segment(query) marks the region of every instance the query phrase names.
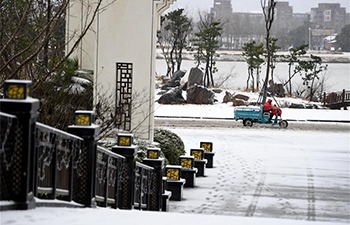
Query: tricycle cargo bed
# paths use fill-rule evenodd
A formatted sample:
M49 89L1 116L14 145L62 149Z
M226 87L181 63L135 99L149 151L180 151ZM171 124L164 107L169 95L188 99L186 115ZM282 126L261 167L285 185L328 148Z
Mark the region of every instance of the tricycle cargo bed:
M234 116L235 120L237 120L242 119L242 120L246 119L257 120L261 119L262 112L260 107L236 107L234 111Z

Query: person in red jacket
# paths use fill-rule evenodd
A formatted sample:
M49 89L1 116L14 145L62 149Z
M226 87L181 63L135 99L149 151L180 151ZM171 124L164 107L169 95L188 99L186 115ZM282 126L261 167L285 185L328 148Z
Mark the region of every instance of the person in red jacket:
M272 120L273 115L275 115L274 111L278 110L277 109L277 107L273 106L272 107L272 103L271 105L272 101L273 100L269 99L268 100L263 106L263 112L268 112L270 113L269 122L273 121Z

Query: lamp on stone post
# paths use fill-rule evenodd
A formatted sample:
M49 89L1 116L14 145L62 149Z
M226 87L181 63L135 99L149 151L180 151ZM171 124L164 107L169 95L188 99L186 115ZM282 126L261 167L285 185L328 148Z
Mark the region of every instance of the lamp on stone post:
M83 150L82 148L81 155L81 176L75 175L73 187L74 187L74 191L73 200L78 203L82 204L88 207L96 207L95 196L95 185L96 169L97 147L97 142L99 134L100 128L99 126L94 124L94 111L84 111L80 110L75 112L74 119L74 125L68 126L68 132L84 139Z
M211 142L200 142L200 148L203 148L204 150L204 157L207 161L206 168L213 168L213 158L215 154L213 151L213 143Z
M181 179L181 166L175 165L167 165L165 168L165 172L167 179L167 190L171 191L172 195L171 195L170 199L173 200L181 201L183 196L183 187L186 182L186 180L185 179Z
M195 185L195 179L197 171L198 171L197 168L193 168L194 166L194 160L195 160L194 156L180 156L179 162L181 166L181 178L184 178L186 181L187 182L183 185L186 187L194 187Z
M152 192L150 195L150 205L149 210L156 211L160 211L162 207L162 203L163 185L162 181L164 165L164 159L160 157L160 148L148 148L147 151L147 158L143 160L143 163L154 168L154 172L151 179L151 188Z
M117 134L117 145L113 146L112 149L113 152L123 156L126 158L126 162L127 163L123 164L121 174L122 172L122 189L119 193L118 200L118 208L123 209L132 209L134 204L135 177L136 169L136 156L138 147L135 145L133 145L133 134Z
M6 80L4 83L4 99L0 99L0 106L1 112L7 113L16 116L18 120L18 127L16 135L16 142L11 153L12 153L14 157L11 166L8 170L3 171L1 180L6 179L8 187L8 199L3 199L1 195L0 200L11 200L16 202L16 209L27 209L35 207L35 202L37 175L37 166L36 153L34 148L35 126L37 118L39 114L38 112L40 104L38 99L32 98L32 82L28 80ZM1 193L3 193L3 181L1 184Z
M201 176L205 176L205 170L207 162L206 158L205 160L204 157L204 150L203 148L200 148L196 149L192 149L190 150L190 154L192 157L193 155L195 159L194 162L194 167L198 169L198 172L196 174L197 177Z

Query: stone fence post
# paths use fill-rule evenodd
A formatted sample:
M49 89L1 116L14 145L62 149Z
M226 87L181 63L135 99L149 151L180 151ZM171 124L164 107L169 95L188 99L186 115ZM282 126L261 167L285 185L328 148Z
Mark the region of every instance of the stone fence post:
M15 201L15 209L26 209L35 208L35 201L34 197L36 193L37 170L36 155L34 147L35 141L35 127L38 115L39 105L40 107L39 100L31 97L32 93L32 82L25 80L6 80L4 84L4 99L0 99L0 108L2 112L14 115L18 118L18 127L16 135L16 142L11 153L14 157L10 169L7 175L9 184L9 199L1 199ZM5 176L3 173L1 176Z
M93 124L94 120L94 111L76 111L75 114L75 124L68 127L68 132L84 139L83 148L81 152L81 158L80 171L81 171L79 175L75 173L73 180L73 201L84 205L87 207L96 207L95 196L96 167L97 149L97 142L99 134L100 126Z
M154 211L160 211L162 208L162 193L163 179L164 159L159 157L160 155L160 148L148 148L147 151L147 158L143 160L144 164L154 168L154 172L152 177L151 180L151 186L150 203L149 210Z
M133 134L118 134L117 139L117 145L112 147L112 152L124 156L126 159L126 163L122 167L122 182L121 180L122 189L119 193L118 200L118 209L132 209L134 204L135 184L136 162L136 155L138 147L135 145L133 145Z

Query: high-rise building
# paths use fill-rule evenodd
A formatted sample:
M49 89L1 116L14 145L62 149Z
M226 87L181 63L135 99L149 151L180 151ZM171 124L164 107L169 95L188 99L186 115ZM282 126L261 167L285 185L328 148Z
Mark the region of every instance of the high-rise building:
M285 29L290 30L293 19L293 7L291 6L289 6L289 2L286 2L278 1L275 8L275 20L276 25L275 25L277 29Z
M339 33L341 30L346 24L346 9L345 7L341 7L339 3L320 3L317 8L311 8L311 15L310 22L314 23L318 29L334 29L334 33Z
M231 0L214 0L214 4L212 8L211 9L211 13L214 14L215 17L220 18L227 19L231 17L232 11L232 7Z

